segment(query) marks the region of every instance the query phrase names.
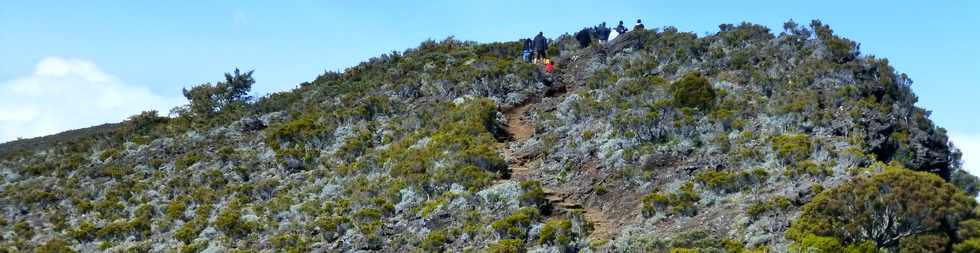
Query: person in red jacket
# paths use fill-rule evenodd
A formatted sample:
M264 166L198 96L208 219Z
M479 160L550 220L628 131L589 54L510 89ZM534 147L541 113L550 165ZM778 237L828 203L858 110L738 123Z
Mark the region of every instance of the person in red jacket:
M550 59L546 59L544 60L545 64L545 69L548 74L552 73L554 69L554 64Z

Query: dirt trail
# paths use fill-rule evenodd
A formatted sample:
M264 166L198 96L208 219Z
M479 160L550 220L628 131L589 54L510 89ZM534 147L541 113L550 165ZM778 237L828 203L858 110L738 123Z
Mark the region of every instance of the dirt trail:
M525 103L517 107L504 111L507 122L506 130L512 137L511 142L501 143L499 147L504 156L513 158L508 160L509 179L520 182L532 179L533 175L532 169L527 166L527 158L517 156L511 148L511 143L527 141L534 133L534 128L529 121L525 119L530 108L537 102L531 99L531 102ZM586 220L593 225L593 232L588 236L589 241L607 240L612 238L614 231L605 215L598 209L585 207L580 203L571 199L571 194L562 192L549 188L544 188L545 198L553 209L552 215L561 215L579 211ZM548 93L549 96L557 96L564 92Z
M507 131L512 137L515 142L523 142L530 138L530 137L534 132L534 128L528 122L523 119L523 117L533 104L531 103L526 103L512 109L506 111L505 115L507 119Z

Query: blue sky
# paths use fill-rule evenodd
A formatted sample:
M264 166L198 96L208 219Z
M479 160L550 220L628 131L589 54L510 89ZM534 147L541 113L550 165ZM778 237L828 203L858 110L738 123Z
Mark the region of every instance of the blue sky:
M649 27L673 26L700 34L717 31L718 24L747 21L767 26L778 32L783 22L792 18L803 25L812 19L821 19L841 35L860 42L863 53L888 58L898 71L906 73L915 81L913 89L920 98L919 106L934 111L932 118L951 132L958 146L963 148L975 169L980 170L980 94L980 29L980 5L974 1L711 1L545 1L535 5L525 1L207 1L79 1L10 1L0 6L0 141L51 133L119 119L149 107L164 110L182 102L179 88L216 80L233 68L256 69L256 95L289 89L327 70L339 70L381 53L413 47L426 38L440 39L449 36L482 42L512 40L543 31L550 37L601 22L631 21L641 17Z

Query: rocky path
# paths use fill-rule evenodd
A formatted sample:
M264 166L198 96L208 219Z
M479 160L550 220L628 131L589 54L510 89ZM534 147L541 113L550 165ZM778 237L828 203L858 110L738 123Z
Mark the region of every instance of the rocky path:
M504 111L505 116L507 120L507 125L506 129L512 138L510 142L499 145L501 152L505 157L509 157L508 162L509 178L519 182L532 179L532 170L527 165L527 161L526 157L520 157L514 153L510 144L517 143L521 143L528 140L534 133L534 128L529 121L525 119L527 112L534 103L524 103L517 107ZM571 194L545 187L543 190L545 194L545 198L553 209L552 215L561 215L576 212L582 213L583 217L593 225L593 231L589 236L588 240L592 241L612 239L613 231L610 223L602 212L597 209L584 207L581 203L571 199Z

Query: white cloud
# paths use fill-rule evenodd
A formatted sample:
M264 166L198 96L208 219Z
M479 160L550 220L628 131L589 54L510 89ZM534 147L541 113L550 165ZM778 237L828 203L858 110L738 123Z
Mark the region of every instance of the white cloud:
M980 176L980 134L955 133L951 132L949 136L955 147L959 148L963 154L962 159L964 163L962 167L973 175Z
M119 122L130 116L146 110L157 110L165 114L173 107L183 102L183 98L162 96L154 93L144 86L130 85L99 69L95 63L86 60L49 57L40 61L31 75L0 82L0 143L13 140L19 137L27 138L57 133L63 131L91 126L109 122Z

